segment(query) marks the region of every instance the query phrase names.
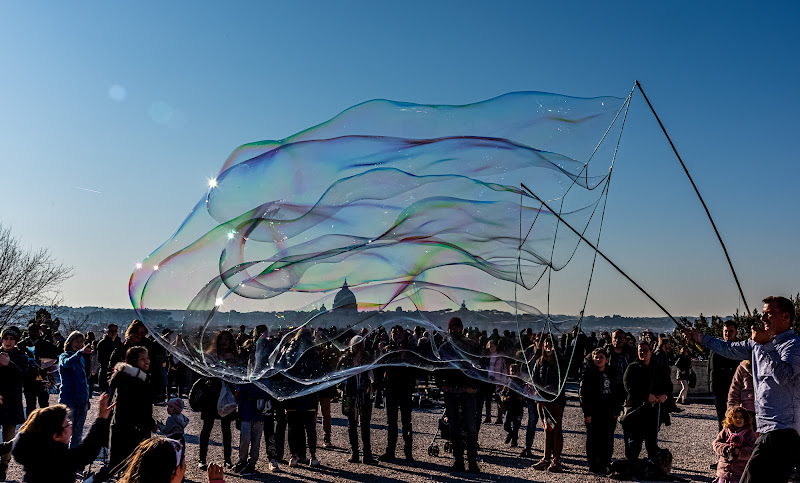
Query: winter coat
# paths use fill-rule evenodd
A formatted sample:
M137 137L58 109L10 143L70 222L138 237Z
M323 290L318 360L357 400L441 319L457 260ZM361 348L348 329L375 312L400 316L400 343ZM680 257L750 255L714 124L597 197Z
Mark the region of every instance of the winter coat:
M269 394L254 384L241 384L236 386L237 401L239 402L238 410L241 421L255 421L262 422L267 420L266 415L258 408L259 404L259 400L267 401L271 399Z
M755 413L755 394L753 376L751 371L747 367L748 361L742 361L736 370L728 393L727 406L729 408L737 406L741 406L750 413Z
M89 400L88 380L86 374L86 368L84 355L82 351L66 351L58 356L59 364L59 372L61 380L61 386L59 398L59 403L72 407L86 405Z
M566 405L566 398L564 388L561 384L562 380L567 378L565 359L555 350L555 362L537 358L532 369L532 381L541 396L547 400L559 404Z
M615 416L615 397L610 379L605 371L600 372L594 364L590 364L586 369L581 380L579 391L580 405L583 411L584 417L600 417L609 418Z
M23 466L24 474L23 481L29 483L72 483L76 481L75 473L90 464L95 458L104 444L108 441L109 429L109 419L97 419L86 437L78 447L70 449L67 444L54 441L51 435L29 432L19 434L17 441L13 448L12 453L16 461Z
M158 426L160 433L169 438L179 440L184 437L185 428L190 421L189 418L182 414L173 414L167 418L164 424L159 423Z
M720 457L717 466L717 477L722 481L738 481L741 476L754 448L755 442L757 437L754 431L748 428L737 432L732 431L731 428L725 428L719 434L712 444L715 452ZM724 457L724 453L730 454L730 447L736 447L735 456Z
M656 396L667 395L672 391L672 384L670 379L661 371L659 367L653 364L646 364L640 360L629 365L624 376L624 384L627 395L625 402L625 406L631 408L636 408L646 404L650 393Z
M39 363L42 359L57 359L58 355L58 350L53 344L42 337L34 341L29 338L24 339L17 344L18 348L26 352L30 359L25 382L27 386L33 387L37 384L42 385L42 381L38 379L38 376L45 378L48 374L46 370L38 369Z
M23 383L25 379L28 363L28 359L23 351L16 347L12 351L8 353L10 360L9 364L0 368L0 394L3 399L3 404L0 405L0 424L4 426L14 426L25 421L23 409Z
M116 405L112 422L113 431L116 432L125 429L143 433L150 433L154 427L152 396L150 384L146 380L146 373L135 367L124 363L119 363L114 367L114 372L109 381L110 387L116 391L115 399Z

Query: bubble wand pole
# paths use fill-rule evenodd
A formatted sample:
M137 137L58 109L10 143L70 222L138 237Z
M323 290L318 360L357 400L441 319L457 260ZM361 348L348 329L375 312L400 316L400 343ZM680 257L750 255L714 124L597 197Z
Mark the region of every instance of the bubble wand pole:
M744 304L748 314L751 314L747 303L740 283L727 250L708 208L701 195L688 170L666 130L664 126L645 93L641 85L637 79L635 83L649 107L682 167L701 203L706 213L726 257L728 263L739 291L743 304Z
M598 254L615 269L646 296L655 304L681 329L685 329L684 325L677 320L654 298L603 253L593 244L567 222L556 212L551 209L544 200L539 197L528 188L524 183L520 183L520 186L540 203L561 222L574 233L584 242Z

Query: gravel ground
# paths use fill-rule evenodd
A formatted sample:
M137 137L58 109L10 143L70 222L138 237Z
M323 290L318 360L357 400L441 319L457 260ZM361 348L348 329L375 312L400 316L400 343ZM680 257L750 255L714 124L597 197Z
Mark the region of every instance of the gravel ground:
M262 441L261 458L257 466L258 474L242 477L226 471L226 482L265 481L310 481L317 482L350 481L387 483L397 481L502 481L506 482L525 481L565 482L586 481L614 481L589 474L585 456L585 435L582 414L575 398L575 388L569 388L569 400L564 419L565 439L563 458L565 473L555 474L533 470L530 466L540 458L544 440L542 431L537 431L533 459L519 458L520 448L510 448L504 445L505 433L499 424L482 425L479 441L481 446L479 454L482 475L463 474L451 475L448 471L453 462L451 454L445 453L440 440L440 457L429 457L427 450L436 429L442 409L415 409L413 415L415 464L407 464L402 457L392 463L382 463L377 466L349 463L347 420L341 416L340 405L333 405L333 442L340 448L332 450L319 449L317 457L323 465L318 468L303 467L291 468L282 464L279 473L269 473ZM717 426L713 406L704 404L687 405L683 413L673 414L672 425L661 430L659 441L660 446L671 450L674 456L673 474L695 481L710 481L714 476L708 465L715 460L710 448ZM187 409L185 414L192 420L186 431L187 449L187 482L206 482L206 477L197 468L199 432L202 424L198 413L194 413ZM372 425L373 453L377 456L385 450L386 411L374 410ZM212 433L209 451L209 462L222 462L221 435L218 424ZM621 431L618 425L613 458L622 458L624 453ZM12 461L7 481L22 481L21 467ZM163 421L166 417L166 408L155 407L155 417ZM234 463L237 458L238 432L233 429ZM87 421L93 421L97 413L91 409ZM398 456L402 455L402 436L398 443ZM321 420L317 427L320 443L322 438ZM524 428L519 437L524 442ZM50 402L57 402L54 395Z

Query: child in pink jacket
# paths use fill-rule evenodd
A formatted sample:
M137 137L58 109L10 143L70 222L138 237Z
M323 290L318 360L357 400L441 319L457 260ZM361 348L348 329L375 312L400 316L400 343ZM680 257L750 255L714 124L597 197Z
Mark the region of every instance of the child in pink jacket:
M748 411L739 406L730 408L726 411L726 417L723 423L723 429L713 443L714 452L719 456L716 477L712 483L738 483L755 445L756 435L752 428L752 419Z

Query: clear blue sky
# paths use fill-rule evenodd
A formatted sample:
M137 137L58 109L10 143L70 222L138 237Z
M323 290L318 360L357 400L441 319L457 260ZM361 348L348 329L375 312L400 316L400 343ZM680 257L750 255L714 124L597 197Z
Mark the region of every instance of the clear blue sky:
M800 8L797 3L709 2L246 2L90 3L9 1L0 3L0 164L4 178L0 192L0 219L29 247L45 246L76 271L64 288L67 305L129 307L127 282L134 265L173 233L232 150L243 143L286 136L326 120L347 107L374 98L441 104L471 103L512 91L535 90L578 96L627 95L637 78L644 86L703 193L725 239L751 307L767 294L790 294L800 290L796 201L800 169L795 148L800 108L800 33L795 25ZM612 184L602 248L675 314L730 314L738 308L738 293L710 225L651 114L638 93L634 97ZM601 263L587 312L595 314L660 315L659 310Z

